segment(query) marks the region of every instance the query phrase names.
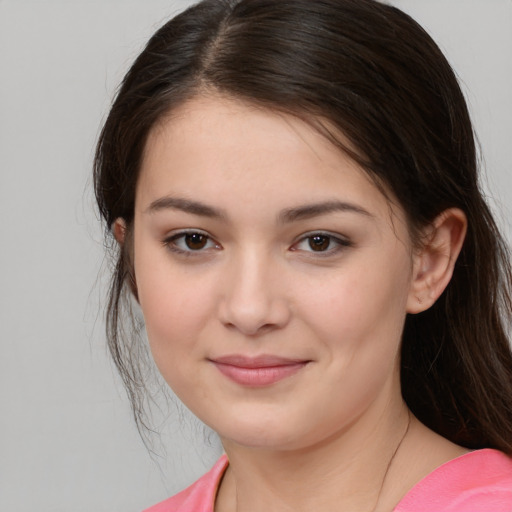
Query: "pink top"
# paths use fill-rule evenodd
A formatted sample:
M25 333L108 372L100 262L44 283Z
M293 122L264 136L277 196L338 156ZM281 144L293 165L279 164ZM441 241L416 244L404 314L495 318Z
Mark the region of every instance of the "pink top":
M512 512L512 459L497 450L489 449L482 449L465 454L442 465L419 482L409 491L395 508L393 512ZM211 470L188 488L176 495L146 510L145 512L214 512L214 504L218 485L228 465L228 459L224 454Z

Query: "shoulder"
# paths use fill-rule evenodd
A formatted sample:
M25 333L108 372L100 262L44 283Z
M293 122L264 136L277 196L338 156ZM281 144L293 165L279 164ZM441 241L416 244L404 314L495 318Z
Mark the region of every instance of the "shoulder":
M184 490L172 497L144 511L145 512L213 512L215 498L220 481L228 465L228 459L224 454L217 462L212 469L193 484Z
M396 507L394 512L430 512L434 510L438 512L512 512L512 459L500 451L489 449L482 449L465 454L444 464L428 475L409 491Z

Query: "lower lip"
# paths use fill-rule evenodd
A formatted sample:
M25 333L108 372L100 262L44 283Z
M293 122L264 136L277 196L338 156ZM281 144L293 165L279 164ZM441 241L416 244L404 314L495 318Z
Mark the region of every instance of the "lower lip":
M236 366L228 364L213 362L218 370L225 376L238 384L250 387L261 387L271 385L289 377L295 374L305 367L308 362L303 362L276 366L251 368Z

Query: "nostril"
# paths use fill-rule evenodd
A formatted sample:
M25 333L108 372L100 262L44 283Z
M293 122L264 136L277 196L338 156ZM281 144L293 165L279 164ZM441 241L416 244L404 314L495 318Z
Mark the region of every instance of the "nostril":
M262 325L257 325L252 328L246 325L241 327L240 324L235 324L232 322L223 322L226 329L232 330L236 330L242 332L245 336L250 337L257 337L279 328L279 325L274 324L270 323L266 323Z

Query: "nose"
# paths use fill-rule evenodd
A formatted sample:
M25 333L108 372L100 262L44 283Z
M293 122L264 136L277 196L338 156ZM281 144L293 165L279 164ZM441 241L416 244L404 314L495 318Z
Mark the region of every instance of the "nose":
M256 251L248 251L245 255L232 262L224 275L222 287L223 292L219 307L219 316L221 321L226 327L237 330L247 336L257 336L273 330L282 328L289 322L291 314L290 305L286 297L282 273L277 264L272 262L270 257L259 256Z

